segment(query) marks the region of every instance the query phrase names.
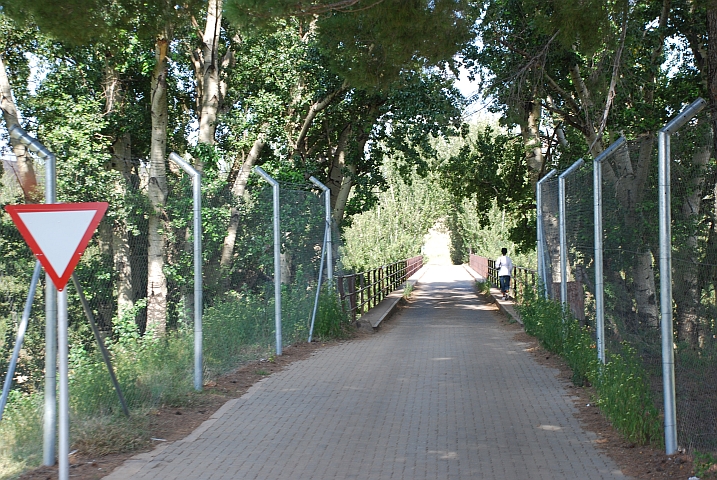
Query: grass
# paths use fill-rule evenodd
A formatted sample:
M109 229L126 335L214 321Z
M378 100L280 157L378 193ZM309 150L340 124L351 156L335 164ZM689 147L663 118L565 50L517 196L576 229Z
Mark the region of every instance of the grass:
M476 280L475 283L475 287L478 293L483 294L490 294L491 285L490 282L486 281L482 281Z
M662 447L664 440L660 415L655 406L650 389L647 375L637 356L628 344L623 344L621 350L608 354L605 365L598 361L595 343L591 332L565 311L559 303L544 299L528 288L518 310L524 322L526 333L535 336L546 350L562 356L573 372L573 383L579 386L593 385L598 396L597 405L615 428L629 440L641 444L651 443Z
M193 400L193 332L187 327L160 338L140 335L134 321L137 310L114 322L114 335L108 343L115 371L132 414L129 419L124 416L100 354L74 342L70 355L71 449L79 449L85 454L98 456L135 450L150 443L146 412L163 405L181 406ZM273 295L234 295L205 310L203 317L204 381L209 380L252 360L272 358L275 350L274 311ZM13 390L0 426L0 479L11 478L25 470L39 465L42 460L42 392L24 393ZM309 324L315 294L305 288L291 289L284 287L282 306L282 338L284 346L307 341ZM317 339L344 338L349 336L349 323L334 292L326 288L320 296L314 334ZM267 370L257 370L257 375L269 375Z

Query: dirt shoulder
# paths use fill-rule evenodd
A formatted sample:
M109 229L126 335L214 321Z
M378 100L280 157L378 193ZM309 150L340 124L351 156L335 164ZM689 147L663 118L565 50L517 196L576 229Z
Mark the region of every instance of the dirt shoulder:
M525 333L522 326L515 322L511 322L505 314L500 313L503 327L514 333L514 341L529 345L524 350L530 353L538 363L557 370L558 376L570 393L577 411L576 416L584 429L597 434L596 446L613 460L625 475L639 480L666 479L687 479L695 475L692 458L687 455L676 455L668 456L662 451L650 446L637 445L627 441L612 426L595 405L596 393L592 387L576 387L572 382L572 372L563 359L543 349L536 338ZM494 306L497 312L499 307Z

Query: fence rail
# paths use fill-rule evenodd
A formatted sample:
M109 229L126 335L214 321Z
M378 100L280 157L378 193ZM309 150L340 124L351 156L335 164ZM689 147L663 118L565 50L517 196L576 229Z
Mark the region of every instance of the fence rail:
M511 286L514 298L520 298L527 287L532 288L536 287L537 272L533 270L518 266L514 266L512 271L511 280ZM499 283L498 276L498 269L495 268L495 260L490 259L471 253L469 263L470 267L480 275L485 278L493 285L497 287Z
M389 294L400 287L415 273L423 266L423 256L416 256L364 272L337 276L337 288L342 303L349 312L354 322L359 315L364 314L377 305Z

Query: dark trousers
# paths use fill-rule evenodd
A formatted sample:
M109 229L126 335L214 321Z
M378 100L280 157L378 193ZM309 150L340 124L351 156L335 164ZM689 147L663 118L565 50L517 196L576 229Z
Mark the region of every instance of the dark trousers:
M506 276L500 276L499 279L499 283L501 292L505 294L507 292L510 290L510 281L511 277L508 275L504 275Z

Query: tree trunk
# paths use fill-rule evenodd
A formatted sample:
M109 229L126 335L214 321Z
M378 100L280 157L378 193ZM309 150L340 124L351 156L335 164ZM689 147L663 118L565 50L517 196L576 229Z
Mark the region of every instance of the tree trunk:
M222 63L219 57L219 45L221 29L223 0L209 0L207 7L207 18L201 46L195 50L193 57L198 94L199 112L198 111L199 123L198 143L213 145L215 141L218 113L223 103L224 93L222 88L221 71Z
M128 228L126 219L122 218L115 223L113 230L112 246L115 271L117 275L117 317L120 318L134 306L135 299L133 285L133 280ZM125 133L113 143L112 167L123 175L115 184L115 192L118 198L126 198L128 186L132 185L131 178L131 137L129 133Z
M540 122L542 111L541 105L539 101L532 101L525 107L525 122L520 125L521 133L525 149L526 161L530 173L531 183L534 188L543 170L544 162L544 157L542 147L542 142L540 132Z
M699 312L702 288L699 279L699 256L698 234L702 224L698 221L700 212L703 195L705 169L710 157L710 147L701 147L692 155L690 173L692 180L688 190L688 194L683 197L680 209L681 217L675 220L690 230L686 238L680 238L678 244L673 246L674 251L673 256L680 261L674 265L679 267L673 269L673 296L676 306L676 322L678 326L678 339L693 346L697 345L697 336L699 328ZM673 199L677 199L677 195L673 195Z
M350 191L353 185L353 178L356 173L356 165L347 163L347 144L351 134L352 128L351 123L345 127L340 136L333 159L329 174L328 186L330 190L333 201L333 218L337 225L341 225L343 218Z
M637 318L638 322L652 328L659 328L659 312L656 294L656 288L654 272L654 265L652 251L649 249L635 253L635 261L632 274L635 298L637 309ZM640 326L636 325L633 328L640 329Z
M166 247L163 224L164 208L168 193L165 162L168 119L167 88L167 58L170 36L168 31L157 39L155 56L156 64L152 75L151 96L151 114L152 124L148 192L151 209L148 220L148 274L147 297L147 330L154 335L161 336L166 332L167 314L167 280L164 272L165 254Z
M265 136L260 133L243 163L236 177L232 187L232 193L236 199L240 199L244 194L250 173L258 158L265 144ZM240 215L238 210L232 206L228 231L223 244L220 260L220 268L223 270L228 268L231 264L237 233L240 222Z
M11 137L10 141L16 160L16 165L13 169L13 172L23 193L24 199L26 203L37 203L42 201L42 193L38 188L37 182L33 166L32 160L26 147ZM19 124L16 106L13 99L11 85L10 85L2 55L0 55L0 104L8 131L13 127Z

